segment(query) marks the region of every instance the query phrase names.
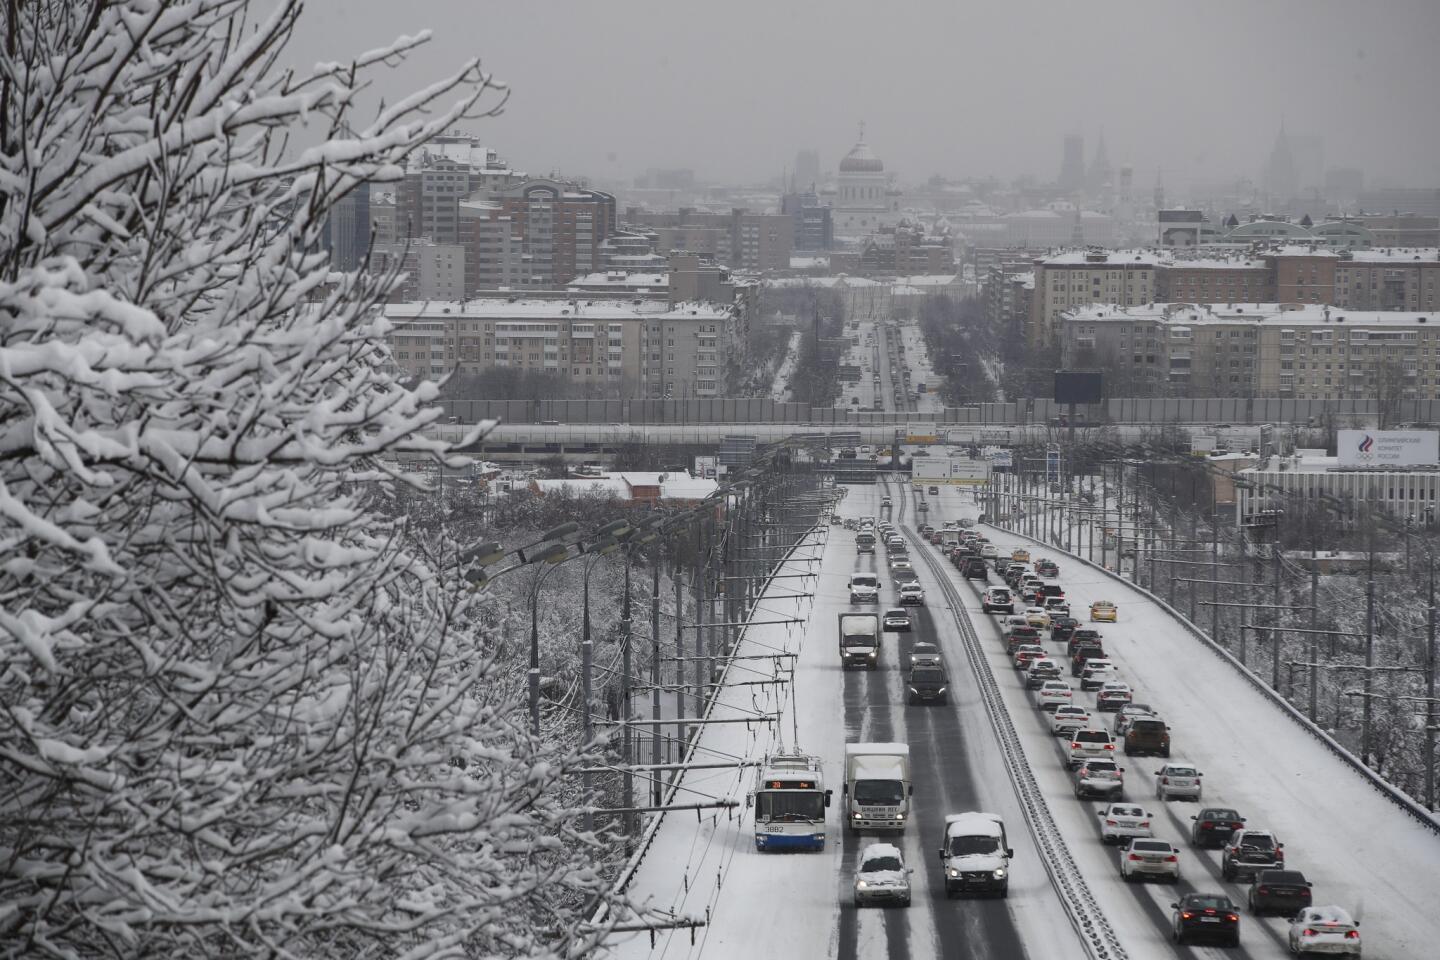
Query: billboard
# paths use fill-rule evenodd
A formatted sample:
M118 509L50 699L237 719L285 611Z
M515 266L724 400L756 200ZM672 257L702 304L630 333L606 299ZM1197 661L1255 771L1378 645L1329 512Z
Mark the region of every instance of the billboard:
M1400 466L1434 466L1440 463L1440 432L1416 430L1339 430L1337 446L1339 465L1351 467Z
M1101 373L1058 370L1054 374L1054 401L1058 404L1093 404L1102 402L1102 378Z

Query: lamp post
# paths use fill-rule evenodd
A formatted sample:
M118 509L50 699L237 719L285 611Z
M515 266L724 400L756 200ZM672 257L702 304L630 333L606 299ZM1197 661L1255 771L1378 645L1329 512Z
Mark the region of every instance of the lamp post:
M658 517L647 517L632 524L622 535L615 538L623 543L625 559L621 621L622 633L621 704L622 761L625 771L623 782L624 833L628 837L633 836L633 813L629 812L634 806L633 797L634 782L632 769L634 742L631 721L632 647L633 627L631 600L631 572L636 548L655 539L654 527L660 522Z
M593 665L593 645L589 602L591 572L601 558L613 553L621 547L614 535L629 529L623 520L601 527L596 539L584 548L586 557L582 572L582 714L583 736L587 749L593 741L592 687ZM582 775L582 790L585 800L583 815L584 829L588 832L593 830L592 774L588 763Z

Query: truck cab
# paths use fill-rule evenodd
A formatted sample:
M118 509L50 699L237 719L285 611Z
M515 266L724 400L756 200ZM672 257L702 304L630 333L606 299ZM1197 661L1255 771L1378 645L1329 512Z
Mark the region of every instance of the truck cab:
M947 898L963 892L985 892L1008 896L1009 865L1014 853L1008 845L1003 819L997 814L982 812L971 812L946 816L942 844L939 851L944 873Z
M850 831L904 832L909 818L913 788L910 777L910 753L908 744L862 742L847 744L845 750L845 776L844 791L846 828Z
M877 669L880 649L881 627L880 617L874 613L845 612L838 615L838 642L842 667L859 666L871 669Z

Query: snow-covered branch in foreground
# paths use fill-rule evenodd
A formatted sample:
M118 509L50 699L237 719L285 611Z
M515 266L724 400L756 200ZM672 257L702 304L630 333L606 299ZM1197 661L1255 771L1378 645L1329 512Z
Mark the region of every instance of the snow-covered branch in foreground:
M305 77L272 69L300 8L284 0L262 22L245 22L246 0L36 0L4 6L0 60L0 954L63 957L296 957L577 956L590 946L577 907L600 893L591 838L576 835L552 788L584 758L532 742L504 689L491 639L476 629L472 596L412 549L407 529L366 510L367 486L386 482L380 454L451 455L419 432L436 414L429 386L407 391L390 379L378 311L386 281L361 274L333 279L319 241L328 209L359 181L394 178L409 152L452 123L496 109L500 87L474 63L364 124L348 116L365 71L327 63ZM324 123L328 142L287 159L280 148L287 125ZM356 63L390 65L418 43L406 38Z

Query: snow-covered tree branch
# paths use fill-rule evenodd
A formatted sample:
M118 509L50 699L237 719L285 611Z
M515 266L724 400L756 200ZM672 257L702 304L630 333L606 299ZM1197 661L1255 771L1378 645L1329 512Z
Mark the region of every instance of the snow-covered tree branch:
M261 22L247 22L247 0L10 0L0 11L0 572L0 953L40 956L340 956L577 955L589 942L571 907L600 892L589 845L549 789L583 758L531 742L502 682L491 638L476 629L472 595L412 548L404 523L376 517L353 491L388 482L379 454L450 455L420 432L435 415L432 386L403 389L386 374L379 303L390 278L331 274L319 240L328 209L359 182L395 180L406 155L439 131L499 108L504 89L474 62L362 123L351 112L367 73L411 52L422 37L300 74L275 67L301 5L284 0ZM285 132L303 122L329 131L321 146L286 151Z

